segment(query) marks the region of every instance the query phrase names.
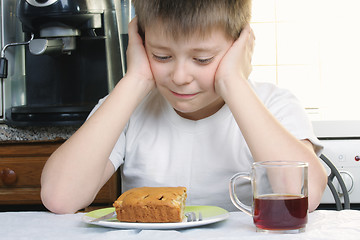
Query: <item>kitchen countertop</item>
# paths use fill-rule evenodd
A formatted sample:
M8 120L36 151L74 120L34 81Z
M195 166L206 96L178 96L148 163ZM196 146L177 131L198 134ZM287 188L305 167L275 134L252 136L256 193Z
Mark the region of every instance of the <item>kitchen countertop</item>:
M69 138L80 126L64 126L42 127L23 127L17 128L8 126L4 124L0 124L0 142L21 142L25 141L27 142L46 141L65 140Z

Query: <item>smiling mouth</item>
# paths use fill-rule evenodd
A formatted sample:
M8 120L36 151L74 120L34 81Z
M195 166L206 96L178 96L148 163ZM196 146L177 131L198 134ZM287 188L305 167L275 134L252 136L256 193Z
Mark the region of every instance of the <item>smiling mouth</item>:
M182 98L191 98L197 95L199 93L187 94L178 93L171 91L172 94L177 97Z

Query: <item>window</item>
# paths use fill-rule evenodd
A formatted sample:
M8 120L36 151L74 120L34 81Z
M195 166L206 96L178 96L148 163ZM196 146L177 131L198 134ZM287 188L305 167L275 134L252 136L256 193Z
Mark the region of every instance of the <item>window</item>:
M251 25L255 33L256 41L253 59L253 71L250 77L257 80L272 82L281 87L289 89L301 100L309 115L311 120L360 120L360 31L358 26L360 22L360 0L355 0L253 0L253 13Z

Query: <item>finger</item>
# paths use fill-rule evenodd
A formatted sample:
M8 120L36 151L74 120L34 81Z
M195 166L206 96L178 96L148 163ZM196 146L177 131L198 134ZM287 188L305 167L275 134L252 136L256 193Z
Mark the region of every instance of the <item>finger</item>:
M256 40L254 32L252 28L250 28L250 32L249 39L251 46L250 44L252 51L253 49L255 44L255 40Z
M134 42L141 40L142 42L140 35L138 33L138 22L137 17L138 16L134 17L128 25L128 32L129 44L133 42Z
M233 44L233 46L240 48L248 48L249 44L249 41L251 44L251 39L254 39L254 35L252 30L250 26L250 24L246 24L242 30L239 37Z
M248 45L252 48L254 46L255 40L255 35L253 30L250 26L250 24L247 24L244 28L243 30L244 34L243 38L247 38Z
M138 31L138 23L137 16L135 16L130 22L128 25L128 30L129 34L131 34Z
M246 32L247 41L245 47L246 45L247 50L246 50L249 56L253 56L252 55L254 51L255 41L255 35L253 30L248 23L245 28L244 28ZM251 57L250 58L251 60Z
M240 34L239 39L245 40L245 39L249 38L250 34L251 36L252 30L250 26L250 24L246 24L242 30Z
M251 37L255 40L256 39L255 36L254 32L250 25L251 24L247 24L247 25L250 29L250 33Z

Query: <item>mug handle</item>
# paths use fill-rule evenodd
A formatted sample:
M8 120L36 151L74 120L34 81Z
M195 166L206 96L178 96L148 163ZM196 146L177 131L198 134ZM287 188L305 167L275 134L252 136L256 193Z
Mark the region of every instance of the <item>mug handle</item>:
M229 187L230 197L233 204L239 209L250 216L252 216L252 209L251 207L244 204L239 200L235 192L235 184L237 179L241 178L251 181L251 178L249 173L241 172L240 173L236 173L230 180Z

